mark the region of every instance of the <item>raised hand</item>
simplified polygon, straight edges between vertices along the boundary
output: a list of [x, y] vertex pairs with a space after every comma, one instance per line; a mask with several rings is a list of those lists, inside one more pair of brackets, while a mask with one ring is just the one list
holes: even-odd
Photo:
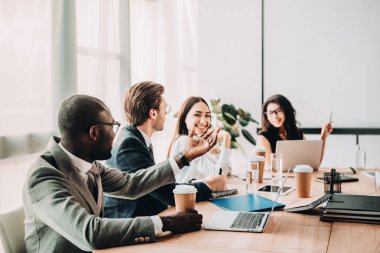
[[333, 132], [333, 128], [331, 122], [326, 122], [328, 123], [325, 123], [321, 130], [321, 138], [322, 140], [326, 140], [329, 135]]
[[163, 231], [171, 231], [175, 233], [184, 233], [199, 230], [201, 227], [203, 216], [200, 214], [195, 210], [190, 209], [185, 212], [178, 212], [172, 215], [166, 216], [160, 216], [161, 219], [163, 224]]
[[218, 134], [221, 129], [222, 128], [210, 129], [202, 136], [201, 137], [195, 136], [194, 127], [190, 130], [188, 137], [188, 144], [183, 152], [188, 161], [192, 161], [193, 159], [202, 155], [208, 152], [217, 142], [218, 138]]

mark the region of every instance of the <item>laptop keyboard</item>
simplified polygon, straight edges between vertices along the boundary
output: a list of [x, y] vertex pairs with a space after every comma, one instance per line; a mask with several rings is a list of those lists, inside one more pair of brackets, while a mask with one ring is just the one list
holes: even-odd
[[256, 227], [261, 224], [261, 221], [265, 214], [266, 213], [250, 213], [240, 212], [236, 218], [231, 226], [231, 228], [254, 229]]

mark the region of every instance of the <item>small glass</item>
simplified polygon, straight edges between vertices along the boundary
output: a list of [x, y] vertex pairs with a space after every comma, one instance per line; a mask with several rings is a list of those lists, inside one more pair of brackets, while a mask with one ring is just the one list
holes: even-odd
[[380, 168], [376, 168], [375, 171], [375, 194], [376, 196], [380, 196]]
[[251, 166], [248, 167], [246, 173], [246, 181], [245, 179], [246, 185], [246, 193], [254, 193], [256, 192], [256, 188], [258, 185], [258, 174], [259, 162], [253, 162], [252, 161]]
[[365, 147], [360, 145], [356, 145], [355, 150], [355, 168], [358, 170], [364, 170], [366, 165], [366, 152]]
[[[342, 185], [341, 178], [341, 173], [337, 172], [334, 173], [333, 180], [331, 180], [332, 176], [332, 173], [330, 172], [326, 173], [324, 173], [324, 189], [325, 193], [331, 193], [331, 191], [333, 191], [332, 193], [341, 193], [341, 183]], [[332, 183], [334, 185], [331, 185], [331, 181]]]
[[276, 184], [280, 185], [282, 180], [283, 164], [283, 155], [282, 153], [278, 153], [276, 154], [272, 153], [270, 157], [271, 174], [274, 171], [276, 171], [276, 174], [274, 178], [273, 179], [273, 183]]

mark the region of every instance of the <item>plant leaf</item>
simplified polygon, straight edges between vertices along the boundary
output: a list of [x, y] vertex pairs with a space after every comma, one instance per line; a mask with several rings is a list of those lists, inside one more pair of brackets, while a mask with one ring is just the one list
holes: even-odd
[[240, 136], [240, 133], [236, 130], [234, 128], [226, 127], [227, 126], [223, 127], [223, 131], [224, 130], [230, 133], [231, 137], [231, 139], [235, 139]]
[[256, 145], [256, 142], [254, 138], [247, 130], [243, 129], [242, 130], [242, 134], [251, 144]]
[[237, 110], [236, 109], [233, 105], [223, 104], [221, 108], [222, 110], [223, 115], [225, 113], [230, 113], [232, 115], [236, 118], [238, 114]]
[[246, 126], [249, 124], [249, 121], [247, 121], [244, 119], [243, 118], [239, 118], [239, 123], [240, 121], [241, 126], [245, 127]]
[[257, 121], [251, 117], [250, 117], [249, 121], [256, 123], [258, 125], [259, 124], [258, 121]]
[[236, 123], [236, 117], [235, 117], [231, 114], [227, 112], [224, 112], [223, 115], [224, 118], [228, 124], [233, 125]]
[[231, 140], [230, 148], [233, 149], [237, 149], [238, 147], [238, 145], [235, 139], [234, 141]]

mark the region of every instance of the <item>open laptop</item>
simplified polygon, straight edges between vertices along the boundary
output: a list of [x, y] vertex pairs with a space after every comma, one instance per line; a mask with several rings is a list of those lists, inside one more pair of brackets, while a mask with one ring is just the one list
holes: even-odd
[[296, 165], [305, 164], [310, 165], [314, 171], [318, 170], [321, 162], [321, 157], [323, 144], [323, 140], [286, 140], [282, 141], [277, 141], [276, 148], [276, 154], [281, 153], [283, 154], [283, 172], [289, 168], [292, 170]]
[[219, 230], [230, 231], [253, 232], [263, 232], [269, 220], [269, 218], [275, 207], [278, 201], [279, 196], [282, 189], [288, 177], [289, 169], [285, 178], [277, 193], [276, 198], [274, 202], [270, 212], [250, 212], [228, 211], [218, 211], [204, 227], [207, 230]]

